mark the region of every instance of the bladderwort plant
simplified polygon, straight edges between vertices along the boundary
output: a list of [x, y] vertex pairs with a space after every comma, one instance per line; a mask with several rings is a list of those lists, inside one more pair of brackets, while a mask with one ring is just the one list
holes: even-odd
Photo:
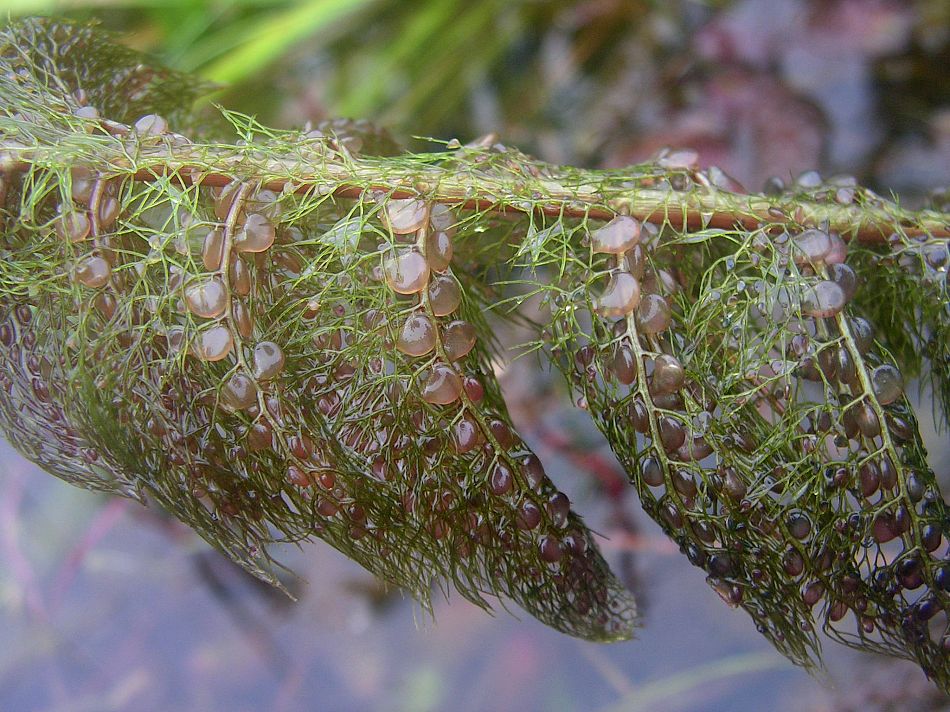
[[0, 422], [9, 441], [46, 471], [82, 487], [158, 503], [255, 575], [278, 585], [271, 545], [320, 538], [428, 606], [432, 588], [453, 589], [482, 607], [510, 600], [555, 629], [590, 640], [627, 640], [637, 623], [635, 601], [608, 568], [591, 533], [512, 426], [491, 366], [497, 344], [485, 314], [527, 320], [516, 311], [528, 299], [543, 305], [530, 348], [559, 369], [622, 463], [644, 507], [730, 606], [743, 608], [777, 649], [803, 667], [820, 666], [820, 630], [852, 647], [913, 659], [943, 690], [950, 690], [950, 521], [903, 387], [907, 377], [920, 376], [944, 425], [950, 412], [950, 311], [947, 275], [950, 214], [937, 196], [933, 209], [910, 211], [844, 177], [824, 180], [814, 171], [749, 195], [718, 169], [699, 170], [690, 150], [666, 151], [649, 163], [604, 172], [549, 165], [491, 140], [427, 153], [400, 153], [383, 134], [359, 123], [333, 122], [314, 130], [274, 131], [236, 112], [192, 113], [193, 102], [209, 88], [189, 77], [151, 65], [96, 28], [59, 21], [25, 19], [0, 33]]

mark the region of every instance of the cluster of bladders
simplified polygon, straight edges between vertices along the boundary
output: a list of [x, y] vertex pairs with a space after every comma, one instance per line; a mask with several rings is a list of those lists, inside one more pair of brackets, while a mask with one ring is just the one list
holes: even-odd
[[[827, 633], [846, 643], [915, 659], [945, 686], [948, 679], [950, 587], [950, 518], [925, 459], [912, 413], [905, 402], [901, 372], [878, 354], [869, 322], [844, 313], [859, 283], [847, 260], [848, 246], [836, 233], [819, 227], [802, 228], [797, 234], [752, 232], [715, 264], [698, 290], [678, 280], [676, 264], [690, 256], [659, 241], [656, 229], [620, 215], [588, 236], [592, 262], [563, 279], [589, 288], [550, 299], [554, 331], [569, 348], [559, 364], [631, 476], [647, 512], [659, 522], [693, 564], [707, 571], [707, 580], [728, 605], [744, 607], [781, 651], [808, 665], [817, 655], [814, 619], [817, 612]], [[591, 335], [583, 337], [581, 311], [592, 318]]]
[[[49, 290], [6, 300], [0, 331], [2, 424], [14, 443], [45, 468], [70, 481], [136, 496], [146, 492], [246, 565], [276, 538], [321, 537], [380, 575], [424, 597], [435, 577], [446, 577], [476, 603], [487, 593], [505, 593], [542, 621], [572, 634], [603, 640], [629, 636], [636, 611], [631, 598], [606, 567], [585, 527], [509, 425], [475, 326], [453, 267], [457, 214], [444, 204], [377, 194], [347, 205], [327, 203], [304, 220], [290, 220], [301, 199], [237, 179], [222, 188], [193, 188], [179, 206], [154, 208], [155, 189], [76, 167], [36, 205], [36, 214], [5, 228], [6, 248], [35, 257]], [[869, 322], [844, 313], [858, 286], [845, 242], [824, 228], [803, 228], [794, 235], [751, 233], [720, 265], [714, 279], [687, 293], [674, 265], [683, 255], [664, 245], [655, 226], [622, 214], [585, 234], [592, 267], [565, 275], [583, 285], [594, 333], [576, 348], [567, 372], [640, 493], [644, 505], [729, 605], [745, 607], [781, 650], [806, 663], [814, 646], [814, 611], [820, 610], [824, 628], [848, 642], [912, 656], [936, 675], [947, 656], [947, 515], [923, 456], [898, 370], [877, 353]], [[359, 255], [345, 265], [325, 236], [356, 220]], [[556, 310], [551, 328], [582, 342], [576, 311]], [[129, 129], [145, 141], [168, 132], [163, 118], [148, 115]], [[767, 442], [770, 430], [794, 420], [797, 436], [781, 447]], [[24, 186], [8, 175], [4, 187], [9, 204]]]
[[[337, 206], [328, 202], [298, 225], [285, 218], [302, 199], [238, 180], [220, 188], [191, 188], [179, 206], [162, 205], [153, 187], [76, 168], [37, 203], [36, 214], [4, 228], [7, 253], [25, 249], [42, 268], [48, 289], [3, 304], [0, 316], [1, 423], [13, 443], [43, 467], [72, 482], [134, 496], [149, 495], [258, 574], [273, 540], [324, 539], [380, 576], [427, 600], [432, 584], [447, 578], [465, 597], [486, 606], [485, 595], [505, 595], [547, 624], [574, 635], [603, 640], [630, 638], [636, 614], [632, 597], [610, 572], [586, 527], [509, 424], [474, 325], [460, 316], [468, 309], [452, 267], [457, 216], [444, 204], [379, 196]], [[345, 268], [323, 236], [360, 213], [359, 257]], [[131, 128], [144, 141], [168, 131], [161, 117], [148, 116]], [[8, 198], [24, 188], [10, 176]]]

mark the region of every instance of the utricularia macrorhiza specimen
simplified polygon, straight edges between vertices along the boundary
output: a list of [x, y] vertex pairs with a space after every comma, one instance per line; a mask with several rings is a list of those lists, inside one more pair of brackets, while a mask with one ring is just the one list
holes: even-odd
[[635, 604], [602, 559], [593, 537], [510, 423], [491, 365], [494, 344], [486, 310], [503, 318], [529, 297], [543, 305], [533, 349], [551, 359], [607, 438], [649, 512], [729, 605], [744, 608], [775, 646], [800, 665], [818, 662], [818, 629], [856, 647], [913, 658], [945, 689], [950, 685], [948, 516], [904, 392], [904, 375], [922, 374], [944, 419], [950, 402], [947, 214], [938, 210], [907, 211], [844, 178], [825, 180], [814, 173], [750, 196], [718, 169], [699, 170], [691, 151], [664, 152], [654, 162], [613, 171], [587, 171], [547, 165], [500, 144], [455, 145], [436, 153], [394, 155], [384, 136], [358, 123], [336, 122], [312, 131], [278, 132], [226, 111], [232, 138], [207, 138], [187, 105], [204, 89], [188, 77], [149, 66], [96, 29], [35, 19], [8, 27], [0, 38], [0, 194], [3, 224], [0, 246], [0, 421], [7, 436], [28, 457], [69, 482], [161, 504], [254, 574], [275, 582], [268, 545], [319, 537], [427, 604], [432, 586], [449, 584], [480, 606], [501, 595], [558, 630], [593, 640], [628, 639], [635, 623]]

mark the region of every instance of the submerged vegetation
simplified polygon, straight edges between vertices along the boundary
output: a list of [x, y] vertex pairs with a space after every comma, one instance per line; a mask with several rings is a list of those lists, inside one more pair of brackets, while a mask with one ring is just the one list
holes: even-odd
[[819, 662], [819, 629], [852, 646], [914, 659], [946, 691], [950, 686], [950, 521], [904, 391], [904, 379], [920, 374], [931, 387], [945, 423], [950, 403], [949, 217], [944, 206], [911, 212], [844, 177], [825, 180], [814, 171], [751, 196], [718, 169], [700, 170], [691, 150], [664, 151], [653, 162], [605, 172], [548, 165], [492, 139], [416, 154], [396, 152], [385, 135], [359, 122], [334, 122], [300, 131], [274, 131], [234, 111], [215, 118], [189, 112], [206, 85], [152, 66], [95, 28], [27, 19], [0, 35], [0, 192], [3, 226], [0, 238], [0, 423], [11, 442], [48, 471], [75, 484], [161, 504], [250, 571], [277, 584], [270, 544], [319, 537], [426, 604], [433, 585], [450, 585], [479, 606], [508, 598], [556, 629], [595, 641], [630, 638], [636, 623], [636, 604], [603, 561], [591, 534], [511, 425], [492, 368], [496, 347], [487, 316], [526, 319], [517, 308], [530, 299], [543, 305], [531, 349], [552, 361], [608, 440], [645, 507], [728, 605], [743, 607], [777, 648], [802, 666]]

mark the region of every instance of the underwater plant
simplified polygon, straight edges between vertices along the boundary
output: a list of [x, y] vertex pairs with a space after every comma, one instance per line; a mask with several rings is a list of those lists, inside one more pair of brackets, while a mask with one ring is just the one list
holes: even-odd
[[775, 647], [800, 666], [820, 663], [819, 630], [854, 647], [914, 659], [943, 690], [950, 690], [950, 522], [903, 386], [917, 374], [931, 387], [944, 424], [950, 411], [950, 301], [947, 272], [950, 217], [944, 205], [909, 211], [842, 176], [826, 180], [814, 171], [750, 195], [718, 168], [701, 169], [692, 150], [665, 150], [651, 162], [610, 171], [549, 165], [491, 139], [408, 154], [368, 123], [337, 121], [298, 131], [275, 131], [240, 113], [194, 109], [207, 84], [148, 63], [98, 28], [33, 18], [8, 26], [0, 35], [0, 421], [7, 438], [32, 461], [70, 483], [161, 505], [255, 575], [279, 586], [270, 545], [320, 538], [427, 606], [434, 585], [484, 606], [508, 599], [559, 631], [591, 640], [627, 640], [636, 626], [636, 603], [600, 556], [595, 539], [511, 424], [491, 363], [498, 348], [488, 317], [526, 319], [517, 309], [530, 298], [543, 306], [529, 350], [551, 361], [605, 436], [645, 507], [729, 606], [744, 608]]

